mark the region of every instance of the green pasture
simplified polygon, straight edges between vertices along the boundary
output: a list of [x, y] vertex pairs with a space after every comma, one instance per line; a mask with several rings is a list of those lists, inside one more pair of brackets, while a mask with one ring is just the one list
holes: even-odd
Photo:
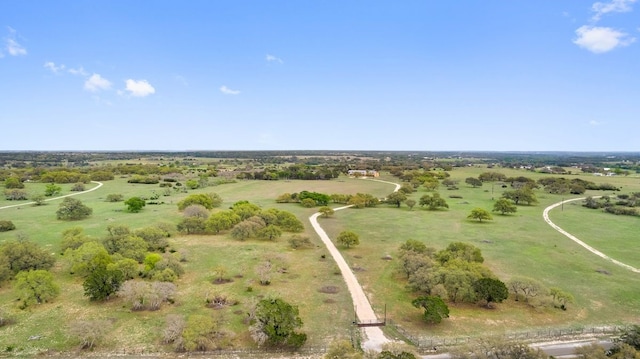
[[[358, 268], [357, 276], [368, 292], [377, 314], [382, 315], [386, 303], [388, 315], [401, 325], [417, 334], [443, 336], [459, 336], [556, 326], [579, 326], [633, 322], [640, 318], [640, 276], [595, 256], [554, 230], [543, 221], [542, 212], [545, 207], [570, 197], [537, 192], [539, 204], [531, 206], [519, 206], [517, 213], [504, 216], [493, 214], [494, 220], [480, 223], [466, 219], [472, 208], [479, 207], [491, 210], [493, 203], [492, 198], [498, 198], [505, 189], [496, 185], [486, 184], [481, 188], [473, 188], [463, 183], [466, 177], [475, 176], [487, 169], [465, 168], [452, 171], [451, 178], [460, 180], [459, 189], [450, 191], [443, 188], [439, 191], [449, 204], [449, 210], [429, 211], [416, 206], [411, 212], [405, 205], [399, 209], [384, 204], [374, 209], [347, 209], [336, 214], [334, 218], [322, 219], [322, 224], [333, 239], [341, 230], [352, 230], [361, 235], [361, 245], [350, 249], [341, 249], [351, 266]], [[406, 279], [398, 270], [397, 261], [381, 259], [388, 254], [396, 259], [398, 246], [408, 239], [418, 239], [440, 250], [453, 241], [468, 242], [482, 249], [486, 264], [504, 282], [514, 276], [534, 277], [549, 287], [559, 287], [575, 295], [576, 301], [566, 312], [551, 308], [535, 309], [509, 300], [490, 311], [472, 305], [452, 305], [451, 318], [436, 327], [421, 323], [420, 313], [409, 304], [415, 295], [405, 289]], [[600, 250], [628, 264], [637, 263], [637, 235], [639, 227], [638, 218], [616, 216], [581, 208], [579, 201], [551, 211], [552, 220]], [[582, 179], [616, 184], [628, 192], [640, 190], [640, 180], [636, 177], [598, 177], [582, 175]], [[524, 176], [534, 178], [549, 176], [519, 170], [497, 169], [509, 176]], [[410, 196], [417, 201], [426, 191], [421, 189]], [[450, 194], [461, 195], [462, 199], [447, 198]], [[601, 195], [605, 193], [594, 192], [586, 194]]]
[[[450, 177], [459, 180], [458, 190], [438, 189], [450, 206], [448, 210], [428, 211], [417, 206], [411, 211], [404, 204], [400, 209], [383, 204], [371, 209], [346, 209], [319, 221], [333, 239], [342, 230], [352, 230], [360, 235], [361, 245], [343, 251], [380, 317], [386, 304], [388, 317], [413, 332], [427, 336], [459, 336], [537, 328], [627, 323], [640, 320], [640, 276], [595, 256], [549, 227], [542, 219], [542, 211], [548, 205], [570, 197], [536, 192], [540, 203], [533, 206], [519, 206], [517, 213], [505, 216], [494, 214], [494, 221], [479, 223], [465, 219], [472, 208], [481, 207], [491, 211], [493, 200], [510, 188], [487, 184], [480, 188], [472, 188], [463, 182], [466, 177], [475, 177], [488, 169], [479, 167], [455, 168]], [[0, 220], [12, 220], [18, 229], [0, 234], [0, 242], [15, 238], [19, 233], [57, 252], [62, 230], [81, 225], [90, 236], [103, 237], [109, 224], [122, 224], [134, 229], [162, 222], [177, 224], [181, 217], [175, 204], [190, 193], [216, 192], [225, 200], [219, 211], [240, 200], [248, 200], [265, 208], [273, 207], [293, 212], [303, 223], [316, 248], [293, 250], [286, 243], [287, 234], [275, 243], [253, 240], [240, 243], [225, 236], [176, 236], [171, 239], [171, 248], [187, 251], [189, 260], [185, 265], [186, 274], [177, 281], [178, 293], [175, 303], [154, 312], [132, 312], [119, 298], [103, 303], [91, 303], [83, 295], [80, 279], [67, 274], [64, 258], [60, 256], [53, 272], [64, 291], [53, 303], [19, 310], [10, 283], [0, 287], [0, 308], [16, 316], [18, 324], [0, 329], [0, 350], [12, 345], [26, 353], [35, 353], [46, 349], [68, 350], [76, 346], [66, 333], [67, 324], [76, 319], [103, 318], [113, 322], [113, 330], [102, 347], [109, 349], [158, 348], [166, 315], [204, 313], [221, 317], [225, 327], [231, 334], [230, 345], [244, 347], [252, 345], [243, 321], [247, 306], [253, 299], [271, 295], [280, 296], [299, 307], [311, 345], [326, 344], [332, 336], [348, 336], [353, 311], [350, 296], [330, 257], [311, 228], [307, 218], [316, 211], [293, 204], [277, 204], [274, 200], [278, 195], [306, 190], [327, 193], [369, 193], [382, 198], [394, 190], [392, 184], [343, 177], [330, 181], [242, 181], [166, 196], [158, 185], [128, 184], [125, 177], [105, 182], [102, 188], [75, 197], [94, 210], [90, 219], [73, 222], [58, 221], [54, 215], [61, 200], [50, 201], [43, 206], [22, 205], [0, 210]], [[422, 324], [420, 311], [409, 304], [417, 294], [405, 290], [406, 280], [398, 271], [397, 248], [408, 239], [418, 239], [440, 250], [453, 241], [469, 242], [481, 248], [486, 264], [503, 282], [516, 275], [535, 278], [547, 285], [560, 287], [574, 295], [576, 301], [566, 312], [551, 308], [534, 309], [510, 300], [489, 311], [474, 305], [451, 305], [451, 317], [435, 327]], [[577, 202], [551, 211], [551, 219], [557, 224], [608, 255], [636, 267], [638, 218], [620, 217], [582, 208]], [[153, 195], [154, 191], [160, 194], [159, 205], [147, 205], [141, 213], [126, 213], [123, 202], [111, 203], [105, 201], [107, 194], [122, 194], [124, 198]], [[640, 177], [600, 177], [580, 175], [583, 179], [623, 186], [623, 192], [640, 191]], [[238, 305], [219, 310], [204, 308], [205, 297], [221, 292], [239, 301]], [[268, 287], [259, 285], [255, 269], [258, 264], [267, 259], [279, 264]], [[215, 285], [211, 283], [213, 269], [221, 265], [227, 270], [231, 283]], [[510, 176], [542, 177], [547, 176], [522, 170], [492, 169]], [[44, 193], [44, 184], [26, 183], [28, 193]], [[319, 288], [333, 285], [339, 289], [335, 294], [320, 293]], [[410, 197], [417, 201], [427, 191], [420, 189]], [[17, 204], [0, 197], [0, 207]], [[30, 335], [43, 335], [40, 341], [27, 341]], [[64, 194], [68, 194], [72, 185], [62, 185]], [[398, 182], [392, 176], [382, 176], [383, 180]], [[448, 198], [454, 194], [463, 197], [459, 199]], [[592, 192], [587, 194], [598, 195], [611, 193]], [[392, 260], [382, 260], [388, 254]]]
[[[303, 329], [309, 336], [308, 345], [323, 345], [336, 336], [348, 337], [354, 315], [349, 294], [330, 257], [322, 258], [327, 252], [309, 229], [305, 233], [317, 244], [315, 248], [295, 250], [289, 248], [286, 234], [277, 242], [249, 241], [239, 242], [224, 236], [176, 236], [171, 241], [171, 248], [187, 252], [189, 260], [185, 264], [186, 274], [177, 282], [178, 292], [175, 305], [164, 305], [160, 311], [132, 313], [122, 300], [117, 299], [104, 303], [91, 303], [83, 295], [82, 280], [69, 275], [64, 257], [57, 254], [62, 231], [67, 228], [81, 225], [89, 235], [99, 238], [104, 237], [108, 224], [122, 224], [134, 229], [165, 222], [177, 224], [181, 218], [176, 203], [189, 194], [201, 192], [216, 192], [225, 200], [219, 211], [240, 200], [248, 200], [265, 208], [275, 207], [292, 212], [310, 229], [307, 218], [316, 211], [294, 204], [277, 204], [274, 199], [282, 193], [306, 190], [330, 193], [350, 193], [365, 192], [384, 197], [393, 187], [383, 183], [345, 178], [331, 181], [244, 181], [159, 197], [163, 204], [147, 205], [141, 213], [127, 213], [123, 202], [113, 203], [104, 201], [108, 194], [122, 194], [125, 199], [134, 196], [150, 196], [155, 192], [164, 192], [156, 185], [128, 184], [125, 177], [110, 181], [104, 181], [101, 188], [75, 197], [93, 209], [93, 215], [86, 220], [67, 222], [57, 220], [55, 213], [61, 200], [48, 201], [46, 205], [34, 206], [23, 200], [19, 206], [0, 210], [0, 219], [12, 221], [18, 228], [14, 231], [0, 233], [0, 242], [13, 239], [19, 234], [45, 246], [59, 257], [54, 271], [56, 279], [63, 289], [61, 294], [54, 302], [22, 310], [17, 309], [18, 304], [9, 282], [0, 287], [0, 309], [15, 316], [19, 324], [1, 328], [0, 349], [12, 347], [22, 353], [36, 353], [46, 349], [67, 350], [76, 345], [67, 335], [67, 326], [75, 319], [109, 319], [113, 324], [112, 332], [102, 346], [108, 349], [155, 350], [159, 347], [166, 314], [179, 314], [210, 313], [223, 321], [225, 329], [230, 332], [230, 345], [244, 347], [253, 345], [244, 322], [248, 306], [253, 300], [270, 296], [280, 296], [298, 306], [305, 325]], [[221, 292], [240, 303], [221, 310], [204, 308], [205, 299]], [[256, 266], [266, 260], [275, 262], [271, 286], [261, 286], [257, 279]], [[233, 282], [217, 285], [212, 284], [212, 270], [223, 265]], [[44, 184], [28, 183], [25, 189], [31, 193], [44, 192]], [[328, 286], [337, 287], [337, 293], [322, 293], [321, 289]], [[0, 207], [18, 204], [2, 199]], [[28, 341], [31, 335], [42, 335], [42, 340]], [[70, 185], [63, 185], [62, 195], [69, 194]]]

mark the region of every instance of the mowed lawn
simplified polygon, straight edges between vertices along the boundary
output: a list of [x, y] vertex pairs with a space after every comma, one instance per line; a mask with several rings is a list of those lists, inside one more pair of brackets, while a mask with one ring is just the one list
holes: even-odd
[[[542, 209], [567, 197], [536, 191], [540, 203], [532, 206], [519, 206], [516, 214], [504, 216], [494, 214], [494, 220], [480, 223], [466, 219], [472, 208], [479, 207], [489, 210], [505, 189], [498, 185], [485, 184], [480, 188], [472, 188], [463, 182], [466, 177], [475, 177], [488, 169], [472, 167], [452, 170], [450, 177], [460, 181], [457, 190], [438, 189], [449, 205], [449, 210], [428, 211], [417, 206], [411, 211], [404, 204], [400, 209], [383, 204], [371, 209], [347, 209], [319, 221], [333, 239], [342, 230], [352, 230], [360, 235], [361, 245], [341, 250], [368, 294], [376, 312], [382, 317], [386, 304], [388, 316], [404, 327], [426, 336], [459, 336], [556, 326], [572, 326], [628, 323], [640, 319], [640, 277], [591, 254], [551, 228], [542, 220]], [[76, 344], [67, 336], [66, 326], [75, 319], [106, 318], [113, 322], [113, 330], [103, 345], [106, 349], [129, 348], [153, 348], [159, 346], [166, 315], [206, 313], [219, 317], [231, 335], [231, 346], [252, 345], [244, 321], [247, 306], [254, 300], [268, 296], [280, 296], [299, 307], [310, 345], [322, 345], [335, 336], [348, 336], [353, 316], [352, 304], [343, 281], [306, 219], [316, 211], [293, 204], [277, 204], [274, 200], [278, 195], [306, 190], [327, 193], [369, 193], [382, 198], [393, 190], [393, 185], [372, 181], [341, 178], [333, 181], [241, 181], [189, 192], [216, 192], [225, 200], [220, 211], [240, 200], [248, 200], [265, 208], [273, 207], [292, 212], [304, 223], [315, 248], [296, 250], [289, 249], [285, 236], [275, 243], [252, 240], [244, 242], [235, 241], [226, 236], [175, 236], [171, 241], [173, 250], [187, 250], [189, 261], [185, 264], [186, 274], [177, 282], [178, 294], [175, 303], [155, 312], [133, 312], [119, 299], [104, 303], [90, 303], [82, 294], [81, 279], [67, 275], [64, 258], [58, 255], [56, 278], [63, 288], [62, 294], [52, 303], [19, 311], [10, 284], [0, 288], [0, 308], [17, 316], [18, 324], [0, 329], [0, 348], [11, 346], [33, 352], [49, 348], [67, 350]], [[510, 300], [489, 310], [473, 305], [451, 305], [451, 317], [438, 326], [423, 325], [420, 312], [409, 304], [417, 294], [406, 290], [406, 279], [398, 270], [397, 249], [406, 239], [418, 239], [440, 250], [455, 241], [467, 242], [481, 248], [486, 264], [503, 282], [516, 275], [536, 278], [550, 287], [559, 287], [573, 294], [577, 301], [566, 311], [554, 309], [534, 309]], [[0, 242], [13, 238], [20, 233], [56, 252], [64, 229], [78, 225], [95, 238], [103, 237], [109, 224], [125, 224], [133, 229], [164, 222], [175, 224], [181, 219], [175, 203], [189, 194], [176, 193], [158, 198], [163, 204], [146, 206], [140, 214], [126, 213], [123, 203], [105, 203], [107, 194], [120, 193], [126, 198], [164, 192], [156, 185], [128, 184], [124, 178], [104, 182], [103, 188], [76, 197], [95, 210], [91, 219], [75, 222], [64, 222], [54, 219], [59, 199], [39, 208], [28, 205], [0, 210], [0, 219], [13, 221], [18, 230], [0, 234]], [[638, 266], [633, 253], [637, 247], [638, 218], [623, 218], [583, 208], [578, 203], [552, 211], [551, 217], [556, 223], [614, 258]], [[221, 310], [204, 308], [204, 299], [219, 292], [239, 301], [238, 305]], [[270, 286], [261, 286], [257, 281], [256, 266], [265, 259], [278, 264]], [[581, 174], [581, 179], [614, 183], [623, 187], [625, 192], [640, 191], [639, 178], [598, 178]], [[211, 284], [213, 268], [223, 265], [232, 281], [226, 284]], [[494, 169], [507, 175], [539, 178], [545, 175], [520, 170]], [[318, 291], [325, 286], [338, 287], [338, 293], [328, 294]], [[27, 184], [27, 191], [44, 191], [43, 184]], [[410, 197], [417, 201], [426, 191], [421, 188]], [[27, 341], [30, 335], [44, 335], [40, 341]], [[15, 203], [1, 199], [0, 207]], [[449, 198], [450, 194], [461, 195], [462, 199]], [[387, 176], [381, 179], [397, 182], [395, 178]], [[63, 185], [63, 195], [71, 187]], [[382, 260], [388, 254], [392, 260]]]

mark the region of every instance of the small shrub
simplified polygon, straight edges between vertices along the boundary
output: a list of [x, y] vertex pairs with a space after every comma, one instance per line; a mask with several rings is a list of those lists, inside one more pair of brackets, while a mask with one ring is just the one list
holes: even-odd
[[324, 286], [317, 290], [321, 293], [330, 294], [335, 294], [339, 292], [339, 288], [336, 286]]
[[78, 192], [83, 191], [85, 190], [85, 186], [84, 183], [80, 182], [77, 183], [72, 186], [71, 191], [75, 191]]
[[109, 202], [119, 202], [124, 200], [124, 198], [122, 194], [109, 194], [108, 196], [107, 194], [106, 201]]
[[310, 240], [309, 237], [300, 235], [294, 235], [289, 238], [288, 242], [291, 248], [295, 249], [304, 248], [308, 248], [313, 247], [313, 245]]
[[450, 197], [448, 198], [461, 199], [463, 198], [463, 196], [455, 194], [453, 194], [448, 196]]
[[4, 232], [8, 231], [13, 230], [16, 228], [12, 221], [4, 220], [0, 220], [0, 232]]

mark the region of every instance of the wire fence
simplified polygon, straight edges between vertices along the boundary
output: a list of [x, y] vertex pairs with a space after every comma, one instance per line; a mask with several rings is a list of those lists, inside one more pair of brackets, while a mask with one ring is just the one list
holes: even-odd
[[[557, 328], [542, 329], [530, 331], [489, 334], [484, 335], [483, 337], [492, 337], [508, 341], [530, 342], [567, 339], [578, 337], [583, 337], [614, 336], [624, 330], [627, 326], [597, 326], [593, 327]], [[408, 341], [421, 350], [434, 350], [434, 348], [457, 346], [472, 343], [478, 338], [469, 336], [461, 337], [429, 337], [410, 332], [391, 320], [387, 320], [387, 325], [392, 327]]]

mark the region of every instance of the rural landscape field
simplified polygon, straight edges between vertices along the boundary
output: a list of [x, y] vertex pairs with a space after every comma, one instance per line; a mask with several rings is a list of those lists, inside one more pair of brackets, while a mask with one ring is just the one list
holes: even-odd
[[640, 359], [640, 150], [635, 136], [640, 132], [640, 32], [637, 0], [539, 1], [450, 1], [124, 0], [0, 0], [0, 357], [107, 357], [339, 359]]
[[[0, 245], [4, 269], [0, 290], [0, 346], [5, 354], [20, 355], [89, 351], [107, 353], [169, 353], [177, 351], [261, 350], [250, 329], [256, 304], [266, 298], [279, 298], [296, 307], [302, 324], [295, 329], [306, 334], [306, 342], [289, 350], [323, 351], [340, 338], [356, 343], [363, 339], [354, 323], [358, 321], [352, 299], [336, 264], [310, 225], [309, 217], [320, 209], [352, 206], [320, 217], [319, 221], [356, 276], [379, 320], [388, 322], [382, 329], [387, 338], [420, 346], [420, 340], [452, 340], [556, 330], [623, 327], [635, 324], [640, 317], [639, 274], [595, 255], [551, 227], [542, 218], [545, 207], [569, 199], [604, 196], [616, 202], [640, 192], [637, 158], [550, 157], [506, 159], [502, 156], [407, 153], [314, 153], [303, 156], [285, 153], [216, 154], [217, 159], [203, 154], [82, 154], [82, 161], [73, 162], [77, 154], [3, 154], [2, 178], [5, 196], [0, 201]], [[439, 254], [453, 243], [462, 243], [481, 252], [481, 277], [492, 277], [509, 286], [509, 294], [490, 303], [479, 294], [455, 296], [452, 291], [473, 288], [470, 275], [453, 284], [447, 281], [417, 284], [421, 280], [404, 269], [412, 263], [402, 245], [417, 240]], [[640, 265], [637, 256], [638, 215], [617, 215], [584, 207], [585, 200], [567, 202], [549, 212], [552, 222], [612, 258], [637, 269]], [[290, 212], [303, 226], [296, 230], [279, 230], [271, 236], [257, 234], [239, 235], [233, 226], [218, 231], [204, 225], [211, 217], [248, 203], [260, 210], [253, 215], [275, 222], [263, 213]], [[89, 244], [106, 248], [105, 267], [127, 273], [114, 290], [96, 298], [87, 288], [100, 256]], [[45, 268], [58, 290], [54, 295], [32, 299], [18, 272]], [[426, 294], [443, 298], [450, 312], [439, 321], [430, 321], [411, 301]], [[493, 206], [516, 188], [530, 188], [535, 198], [528, 204], [510, 200], [515, 210], [502, 214]], [[174, 286], [166, 298], [151, 298], [152, 286], [132, 296], [124, 290], [126, 282], [148, 283], [163, 282]], [[61, 219], [59, 214], [67, 194], [93, 210], [81, 219]], [[580, 194], [539, 184], [549, 179], [581, 180], [606, 189], [582, 189]], [[15, 247], [25, 243], [33, 243], [52, 264], [43, 267]], [[220, 201], [207, 209], [200, 205], [183, 206], [185, 199], [214, 193]], [[524, 278], [540, 286], [530, 297], [513, 291], [512, 281]], [[161, 227], [164, 244], [155, 249], [142, 230]], [[209, 318], [212, 328], [191, 338], [188, 330], [199, 326], [197, 318]], [[326, 205], [295, 199], [305, 193], [326, 194]], [[164, 259], [175, 273], [159, 274], [151, 268]], [[349, 244], [336, 240], [344, 231], [356, 233], [359, 241]], [[431, 275], [454, 278], [457, 269], [444, 266]], [[422, 199], [438, 195], [446, 204], [431, 209]], [[549, 295], [553, 287], [570, 298], [560, 303]], [[131, 237], [150, 244], [138, 256]], [[182, 330], [171, 338], [170, 325], [181, 317]], [[400, 202], [391, 202], [397, 183], [403, 196]], [[376, 202], [364, 205], [354, 199], [365, 194]], [[131, 198], [141, 198], [144, 205], [137, 209], [129, 205]], [[472, 217], [473, 209], [485, 209], [489, 217]], [[13, 199], [10, 194], [25, 193], [24, 199]], [[333, 174], [317, 180], [311, 174]], [[109, 330], [91, 327], [97, 323]]]

